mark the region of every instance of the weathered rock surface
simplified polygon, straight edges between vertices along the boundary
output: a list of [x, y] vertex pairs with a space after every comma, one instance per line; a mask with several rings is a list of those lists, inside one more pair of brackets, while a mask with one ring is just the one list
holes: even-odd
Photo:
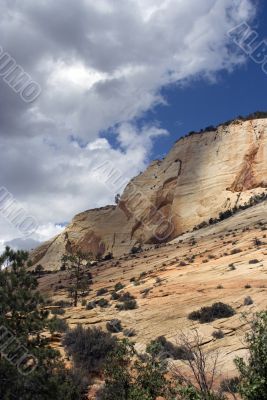
[[191, 229], [202, 222], [218, 216], [222, 212], [245, 203], [255, 194], [265, 192], [267, 187], [267, 119], [255, 119], [245, 121], [237, 120], [228, 125], [222, 125], [213, 131], [190, 135], [177, 141], [167, 156], [162, 160], [154, 161], [143, 173], [131, 180], [125, 189], [117, 206], [108, 206], [100, 209], [90, 210], [77, 215], [63, 233], [34, 251], [32, 257], [34, 263], [39, 262], [50, 269], [58, 268], [61, 256], [66, 252], [79, 251], [104, 254], [110, 252], [117, 256], [128, 252], [136, 243], [149, 244], [170, 240]]
[[[222, 377], [234, 376], [236, 372], [233, 360], [236, 356], [243, 356], [247, 354], [244, 338], [249, 326], [242, 315], [246, 312], [249, 320], [258, 310], [267, 310], [267, 201], [256, 206], [251, 207], [215, 225], [191, 233], [187, 233], [166, 244], [152, 246], [147, 250], [135, 255], [127, 255], [115, 260], [104, 261], [90, 268], [94, 280], [90, 292], [84, 299], [88, 302], [98, 300], [103, 296], [97, 296], [97, 291], [101, 288], [107, 288], [108, 292], [103, 297], [108, 300], [108, 305], [105, 309], [98, 306], [92, 310], [88, 310], [80, 301], [77, 307], [66, 307], [63, 317], [73, 329], [79, 322], [88, 327], [97, 326], [106, 330], [106, 323], [114, 319], [120, 319], [123, 329], [135, 329], [136, 335], [133, 339], [139, 351], [143, 352], [150, 340], [162, 335], [175, 344], [182, 330], [188, 336], [196, 328], [203, 338], [205, 353], [212, 350], [219, 351], [219, 362], [218, 371], [222, 373]], [[68, 293], [68, 272], [56, 271], [51, 274], [44, 274], [40, 280], [40, 291], [55, 301], [67, 299]], [[235, 308], [236, 314], [229, 318], [217, 319], [212, 322], [200, 324], [187, 318], [189, 313], [204, 306], [209, 306], [218, 300]], [[116, 308], [118, 301], [111, 298], [111, 294], [119, 281], [125, 286], [122, 291], [131, 293], [136, 299], [138, 307], [134, 310], [120, 311]], [[220, 328], [224, 333], [224, 338], [216, 340], [211, 334]], [[252, 304], [244, 305], [244, 298], [251, 296]], [[123, 337], [122, 332], [115, 336]]]

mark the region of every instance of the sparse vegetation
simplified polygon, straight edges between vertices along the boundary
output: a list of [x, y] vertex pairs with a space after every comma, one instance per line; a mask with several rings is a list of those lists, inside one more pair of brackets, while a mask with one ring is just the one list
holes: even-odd
[[96, 296], [100, 296], [104, 295], [108, 293], [108, 289], [106, 288], [100, 288], [98, 291], [97, 289]]
[[233, 316], [235, 314], [235, 310], [229, 305], [221, 302], [216, 302], [218, 303], [215, 303], [211, 306], [207, 307], [203, 307], [200, 309], [196, 311], [191, 312], [188, 316], [188, 319], [196, 321], [198, 321], [201, 323], [206, 323], [214, 321], [215, 319], [226, 318]]
[[185, 347], [181, 346], [176, 346], [169, 341], [163, 336], [161, 336], [154, 340], [152, 340], [147, 346], [145, 351], [152, 355], [158, 357], [161, 359], [171, 358], [175, 360], [185, 360], [191, 358], [192, 358], [192, 353], [189, 353]]
[[253, 303], [253, 301], [251, 297], [250, 296], [246, 296], [248, 297], [245, 297], [244, 301], [244, 305], [246, 306], [254, 304]]
[[249, 356], [248, 361], [237, 357], [236, 362], [240, 375], [240, 383], [239, 388], [243, 399], [248, 400], [266, 400], [267, 386], [267, 339], [266, 341], [267, 333], [267, 312], [262, 312], [257, 314], [251, 323], [251, 329], [246, 339], [249, 349]]
[[216, 330], [212, 332], [212, 336], [216, 339], [220, 339], [224, 338], [224, 332], [220, 329], [218, 330]]
[[92, 276], [90, 272], [88, 272], [88, 268], [90, 268], [90, 264], [91, 256], [85, 255], [81, 253], [78, 253], [73, 255], [64, 255], [62, 258], [62, 265], [65, 270], [69, 271], [69, 277], [70, 283], [68, 289], [69, 296], [73, 301], [73, 306], [76, 307], [80, 298], [86, 295], [89, 291], [89, 287], [92, 283]]
[[122, 328], [121, 321], [117, 319], [114, 319], [112, 320], [108, 322], [107, 321], [106, 327], [109, 332], [114, 333], [118, 333], [122, 331]]
[[103, 368], [109, 352], [113, 351], [116, 347], [116, 340], [109, 332], [105, 332], [98, 328], [83, 328], [80, 324], [76, 328], [67, 332], [64, 338], [63, 343], [69, 355], [71, 356], [76, 367], [85, 371], [90, 374], [100, 372]]

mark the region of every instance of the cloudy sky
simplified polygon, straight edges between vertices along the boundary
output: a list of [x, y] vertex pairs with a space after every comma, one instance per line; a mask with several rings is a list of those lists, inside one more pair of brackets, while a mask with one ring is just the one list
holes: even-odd
[[[44, 240], [58, 232], [77, 212], [114, 202], [114, 190], [104, 183], [93, 170], [102, 164], [110, 161], [127, 180], [137, 174], [155, 157], [162, 156], [176, 139], [191, 128], [200, 129], [203, 123], [209, 125], [245, 112], [255, 111], [254, 107], [260, 106], [264, 95], [251, 103], [244, 99], [240, 106], [234, 86], [241, 75], [240, 88], [247, 79], [249, 60], [226, 33], [243, 21], [261, 31], [260, 15], [264, 10], [252, 0], [40, 0], [0, 0], [0, 49], [8, 54], [41, 87], [41, 94], [34, 102], [27, 102], [7, 84], [1, 71], [1, 54], [0, 59], [0, 187], [5, 187], [22, 208], [38, 222], [38, 227], [32, 237], [37, 240]], [[23, 236], [0, 211], [0, 243]], [[266, 81], [266, 77], [258, 65], [250, 68], [258, 68], [258, 79]], [[225, 106], [221, 107], [220, 101], [225, 101]], [[217, 108], [214, 100], [217, 95]]]

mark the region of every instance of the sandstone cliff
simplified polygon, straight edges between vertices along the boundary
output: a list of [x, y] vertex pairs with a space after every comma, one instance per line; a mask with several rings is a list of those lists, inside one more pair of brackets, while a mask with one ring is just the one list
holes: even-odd
[[62, 255], [67, 252], [77, 251], [90, 252], [103, 254], [111, 252], [115, 255], [126, 253], [136, 244], [148, 244], [171, 240], [202, 222], [218, 216], [220, 212], [230, 209], [237, 205], [245, 204], [254, 194], [265, 192], [267, 187], [267, 118], [245, 120], [236, 120], [229, 124], [222, 125], [211, 131], [194, 134], [178, 140], [164, 159], [152, 162], [146, 171], [130, 181], [126, 187], [117, 206], [108, 206], [100, 209], [90, 210], [77, 215], [63, 233], [41, 246], [32, 253], [33, 263], [39, 262], [52, 269], [58, 267]]

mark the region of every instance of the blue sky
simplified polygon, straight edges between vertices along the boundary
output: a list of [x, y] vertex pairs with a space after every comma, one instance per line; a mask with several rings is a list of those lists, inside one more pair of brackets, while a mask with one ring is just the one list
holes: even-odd
[[[163, 90], [164, 96], [167, 100], [168, 106], [159, 106], [145, 116], [145, 121], [150, 121], [157, 120], [163, 128], [167, 129], [171, 134], [167, 137], [161, 137], [156, 141], [151, 158], [156, 158], [163, 155], [169, 151], [175, 140], [191, 131], [197, 131], [210, 125], [215, 125], [234, 118], [239, 115], [247, 115], [255, 111], [267, 111], [267, 76], [262, 70], [260, 66], [247, 57], [247, 63], [235, 69], [232, 73], [224, 72], [219, 72], [216, 77], [216, 82], [211, 82], [206, 79], [197, 79], [182, 87], [175, 85]], [[267, 2], [259, 0], [257, 16], [254, 21], [250, 26], [259, 34], [259, 41], [267, 38]]]

